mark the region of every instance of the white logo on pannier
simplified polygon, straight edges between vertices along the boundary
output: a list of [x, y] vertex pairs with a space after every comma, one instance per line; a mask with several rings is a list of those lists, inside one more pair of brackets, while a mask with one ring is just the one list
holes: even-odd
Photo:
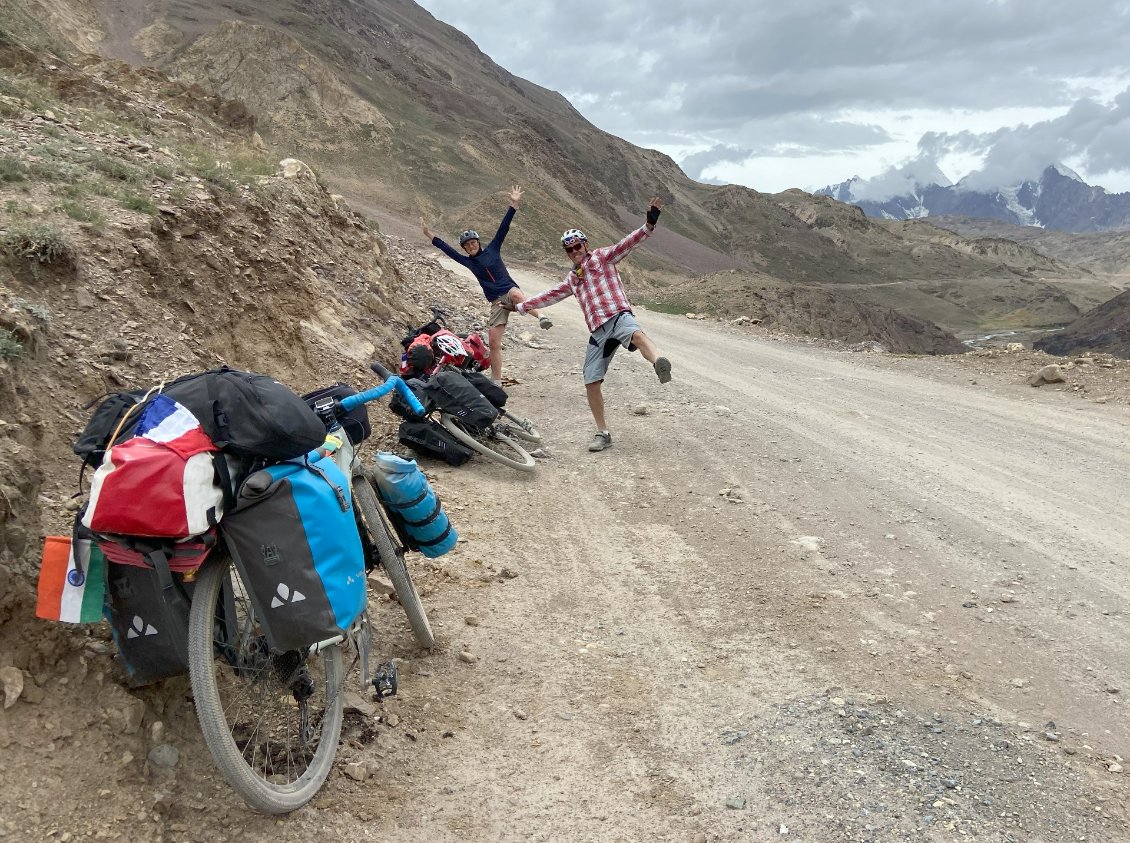
[[305, 595], [299, 591], [290, 589], [286, 584], [280, 583], [277, 588], [277, 596], [274, 597], [271, 604], [271, 608], [277, 608], [286, 604], [299, 602], [306, 599]]
[[131, 639], [139, 637], [143, 635], [147, 636], [158, 634], [158, 630], [150, 624], [148, 624], [139, 617], [135, 615], [132, 620], [131, 628], [127, 632], [127, 638]]

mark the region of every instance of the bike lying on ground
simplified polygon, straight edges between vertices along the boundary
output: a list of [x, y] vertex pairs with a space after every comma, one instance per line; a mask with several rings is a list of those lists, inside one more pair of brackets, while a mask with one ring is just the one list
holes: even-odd
[[[414, 414], [403, 405], [394, 403], [393, 409], [410, 422], [422, 421], [438, 423], [456, 441], [496, 462], [521, 471], [532, 472], [536, 466], [535, 457], [525, 449], [527, 445], [541, 443], [541, 435], [533, 422], [506, 409], [507, 393], [482, 374], [450, 365], [442, 365], [426, 374], [412, 378], [406, 382], [425, 406], [425, 414]], [[372, 369], [383, 378], [388, 373], [378, 364], [373, 364]]]
[[[279, 814], [296, 810], [315, 796], [327, 778], [335, 758], [344, 716], [344, 685], [343, 646], [353, 646], [361, 665], [362, 684], [382, 697], [396, 693], [396, 672], [390, 663], [369, 675], [371, 633], [366, 610], [345, 634], [281, 653], [270, 650], [265, 632], [266, 619], [257, 614], [250, 587], [230, 554], [217, 549], [201, 568], [195, 584], [188, 624], [188, 666], [198, 717], [207, 744], [223, 776], [249, 805], [266, 814]], [[428, 649], [435, 643], [431, 628], [404, 562], [404, 551], [390, 528], [371, 473], [362, 469], [352, 442], [341, 430], [341, 420], [352, 410], [396, 390], [419, 413], [424, 409], [401, 379], [384, 373], [384, 384], [359, 394], [323, 399], [314, 409], [327, 425], [327, 445], [306, 455], [307, 466], [328, 455], [350, 481], [355, 522], [366, 557], [366, 570], [378, 563], [384, 568], [407, 615], [417, 642]], [[278, 600], [304, 599], [297, 591], [284, 593], [280, 585]]]

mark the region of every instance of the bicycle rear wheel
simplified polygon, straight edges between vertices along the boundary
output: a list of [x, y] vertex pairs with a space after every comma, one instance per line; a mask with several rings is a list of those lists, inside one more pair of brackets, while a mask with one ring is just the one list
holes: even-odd
[[409, 575], [402, 550], [392, 539], [388, 525], [382, 513], [375, 490], [364, 473], [358, 473], [353, 476], [352, 488], [354, 501], [361, 514], [366, 530], [377, 551], [381, 566], [389, 576], [398, 600], [405, 612], [417, 643], [422, 647], [430, 650], [435, 644], [434, 635], [417, 591]]
[[536, 465], [535, 459], [511, 436], [492, 427], [475, 436], [464, 428], [459, 419], [446, 413], [440, 413], [440, 422], [451, 434], [468, 446], [494, 461], [521, 471], [534, 472]]
[[501, 409], [501, 413], [510, 423], [503, 422], [507, 434], [531, 443], [540, 443], [543, 439], [533, 422], [526, 418], [516, 415], [505, 409]]
[[268, 815], [292, 812], [309, 802], [324, 784], [336, 755], [343, 717], [343, 673], [341, 644], [332, 645], [311, 656], [294, 650], [280, 655], [270, 653], [247, 590], [229, 556], [216, 554], [204, 564], [198, 577], [189, 618], [188, 643], [189, 672], [198, 719], [207, 745], [224, 778], [252, 808]]

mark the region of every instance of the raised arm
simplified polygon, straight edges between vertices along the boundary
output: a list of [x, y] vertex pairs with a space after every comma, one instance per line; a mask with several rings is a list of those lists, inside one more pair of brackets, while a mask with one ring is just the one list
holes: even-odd
[[614, 263], [618, 263], [633, 249], [649, 236], [654, 229], [663, 205], [662, 199], [657, 196], [653, 196], [650, 201], [645, 223], [642, 227], [630, 233], [618, 243], [600, 250]]
[[507, 234], [512, 220], [516, 212], [521, 196], [522, 190], [517, 186], [513, 186], [511, 194], [511, 203], [504, 216], [497, 231], [488, 248], [494, 247], [500, 249]]
[[518, 303], [513, 309], [522, 314], [526, 313], [532, 310], [551, 305], [561, 301], [574, 294], [573, 288], [568, 278], [559, 284], [540, 294]]

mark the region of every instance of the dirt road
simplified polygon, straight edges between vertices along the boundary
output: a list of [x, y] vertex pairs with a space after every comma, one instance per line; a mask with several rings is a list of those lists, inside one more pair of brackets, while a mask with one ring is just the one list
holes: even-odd
[[[1129, 793], [1122, 758], [1130, 753], [1128, 615], [1130, 414], [1126, 406], [1074, 402], [1063, 394], [974, 386], [950, 364], [808, 348], [724, 326], [650, 313], [638, 317], [674, 363], [674, 381], [664, 387], [638, 355], [618, 356], [605, 389], [615, 447], [598, 455], [584, 450], [592, 433], [579, 373], [586, 333], [574, 302], [553, 307], [554, 329], [541, 333], [532, 319], [514, 319], [507, 362], [513, 407], [538, 421], [551, 454], [531, 477], [478, 459], [458, 469], [428, 466], [463, 540], [453, 554], [414, 567], [441, 644], [430, 656], [414, 650], [398, 607], [383, 602], [373, 612], [388, 655], [400, 657], [400, 696], [351, 714], [338, 768], [313, 804], [282, 821], [254, 816], [215, 777], [184, 698], [155, 704], [183, 758], [172, 778], [158, 774], [104, 791], [120, 808], [120, 821], [100, 827], [127, 840], [213, 840], [218, 832], [249, 841], [614, 841], [1069, 841], [1130, 841]], [[112, 770], [133, 769], [140, 763], [105, 752]], [[129, 793], [143, 793], [142, 810], [127, 805]], [[542, 348], [515, 341], [525, 329]]]
[[1130, 442], [1126, 407], [1077, 405], [1051, 395], [976, 391], [944, 367], [781, 344], [720, 326], [655, 314], [639, 316], [675, 365], [675, 381], [662, 387], [639, 356], [619, 356], [606, 387], [615, 448], [597, 455], [584, 450], [592, 433], [578, 371], [586, 335], [576, 306], [568, 301], [551, 310], [557, 325], [547, 334], [517, 319], [546, 348], [511, 350], [507, 369], [523, 382], [511, 391], [513, 404], [539, 420], [552, 453], [532, 479], [482, 462], [437, 474], [466, 542], [445, 563], [449, 580], [431, 596], [446, 652], [405, 665], [399, 725], [428, 730], [406, 741], [392, 729], [388, 758], [365, 790], [377, 801], [390, 789], [396, 798], [365, 823], [355, 839], [474, 840], [955, 840], [1126, 840], [1127, 787], [1118, 758], [1130, 752], [1128, 622], [1130, 530], [1126, 495]]

